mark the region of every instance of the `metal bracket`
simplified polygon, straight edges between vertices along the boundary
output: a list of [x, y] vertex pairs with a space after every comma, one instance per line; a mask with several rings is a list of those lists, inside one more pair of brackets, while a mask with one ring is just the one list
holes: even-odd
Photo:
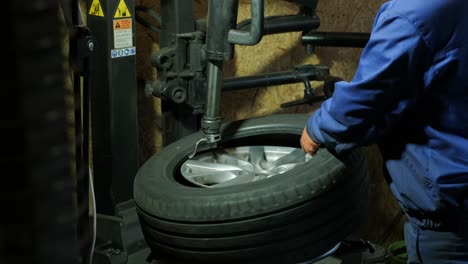
[[167, 71], [168, 70], [172, 67], [173, 63], [173, 56], [174, 58], [176, 52], [176, 48], [173, 46], [169, 46], [171, 47], [165, 47], [161, 49], [152, 56], [152, 65], [159, 69]]
[[70, 33], [71, 37], [70, 42], [70, 63], [73, 71], [82, 75], [87, 75], [86, 71], [89, 70], [86, 65], [86, 61], [92, 54], [96, 47], [96, 39], [92, 36], [90, 30], [86, 27], [81, 25], [77, 25], [72, 28]]
[[310, 84], [310, 80], [305, 78], [304, 77], [303, 82], [305, 87], [304, 91], [304, 95], [303, 99], [293, 101], [281, 104], [282, 109], [283, 108], [301, 105], [307, 104], [311, 106], [316, 103], [324, 100], [327, 98], [324, 96], [319, 96], [315, 95]]
[[305, 104], [312, 105], [318, 102], [323, 101], [327, 99], [332, 97], [335, 89], [335, 84], [338, 82], [343, 81], [343, 79], [339, 77], [329, 77], [325, 79], [323, 90], [324, 90], [324, 96], [318, 96], [314, 94], [312, 89], [310, 85], [310, 80], [306, 78], [303, 78], [303, 82], [305, 86], [304, 93], [304, 98], [302, 99], [289, 102], [282, 104], [281, 107], [289, 107], [301, 105]]
[[142, 233], [136, 210], [135, 204], [133, 200], [128, 201], [117, 205], [116, 212], [116, 216], [102, 215], [98, 214], [97, 223], [97, 245], [93, 259], [93, 263], [98, 264], [110, 264], [145, 263], [145, 260], [150, 253], [150, 250], [147, 246]]

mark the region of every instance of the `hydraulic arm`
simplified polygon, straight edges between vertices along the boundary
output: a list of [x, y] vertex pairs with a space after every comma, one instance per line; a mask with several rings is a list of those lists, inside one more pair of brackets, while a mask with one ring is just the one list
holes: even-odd
[[236, 30], [237, 16], [238, 0], [209, 0], [208, 23], [206, 46], [204, 52], [207, 63], [207, 96], [205, 112], [201, 122], [202, 131], [204, 135], [197, 143], [194, 151], [190, 157], [191, 158], [196, 154], [199, 143], [215, 144], [221, 140], [221, 122], [220, 105], [223, 82], [223, 62], [231, 59], [233, 55], [234, 44], [245, 45], [254, 45], [261, 41], [262, 36], [264, 19], [264, 0], [252, 0], [252, 17], [250, 29], [249, 31]]

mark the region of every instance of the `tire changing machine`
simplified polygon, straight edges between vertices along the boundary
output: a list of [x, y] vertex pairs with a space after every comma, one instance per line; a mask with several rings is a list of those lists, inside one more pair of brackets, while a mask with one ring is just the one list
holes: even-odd
[[[233, 77], [222, 80], [222, 64], [233, 57], [234, 45], [256, 45], [263, 35], [294, 32], [303, 32], [302, 41], [306, 50], [312, 54], [316, 46], [364, 47], [370, 37], [365, 33], [316, 32], [321, 23], [315, 13], [317, 0], [293, 0], [302, 5], [300, 14], [275, 17], [264, 17], [262, 0], [252, 0], [252, 19], [237, 23], [237, 0], [210, 0], [209, 4], [215, 13], [221, 6], [231, 6], [233, 11], [224, 17], [215, 16], [195, 21], [193, 14], [193, 1], [181, 0], [161, 0], [161, 14], [156, 14], [152, 11], [135, 6], [135, 0], [87, 0], [85, 13], [87, 18], [86, 27], [77, 19], [73, 20], [78, 32], [70, 42], [72, 61], [80, 66], [83, 83], [75, 82], [75, 90], [82, 88], [81, 105], [84, 113], [91, 110], [93, 179], [97, 216], [96, 242], [92, 259], [96, 264], [157, 263], [149, 257], [151, 252], [147, 246], [140, 228], [133, 198], [133, 181], [139, 167], [138, 156], [137, 89], [144, 89], [147, 95], [153, 95], [162, 98], [162, 122], [164, 146], [201, 129], [205, 136], [200, 140], [200, 144], [215, 143], [220, 139], [220, 97], [223, 91], [229, 91], [293, 83], [305, 83], [304, 99], [286, 103], [282, 107], [316, 103], [327, 98], [313, 94], [310, 84], [312, 80], [327, 80], [331, 78], [327, 67], [312, 65], [301, 65], [289, 71], [242, 77]], [[159, 32], [160, 50], [151, 57], [151, 61], [158, 71], [158, 79], [154, 81], [136, 80], [136, 57], [135, 28], [136, 18], [144, 25]], [[328, 253], [337, 257], [324, 259], [319, 263], [362, 263], [362, 251], [373, 251], [375, 246], [364, 240], [343, 241]], [[80, 220], [81, 240], [90, 241], [92, 227], [88, 220], [87, 213]], [[81, 212], [88, 212], [88, 194], [86, 187], [78, 193]], [[154, 26], [138, 16], [136, 10], [149, 13], [161, 24]], [[78, 1], [74, 0], [70, 4], [74, 18], [80, 13]], [[87, 165], [87, 155], [83, 148], [77, 157], [82, 165]], [[326, 87], [326, 95], [331, 96], [334, 82], [330, 82]], [[229, 39], [223, 39], [223, 33], [229, 30]], [[82, 144], [87, 146], [87, 137], [84, 135]], [[87, 126], [81, 125], [82, 132], [87, 132]], [[84, 257], [81, 263], [88, 263], [89, 259]], [[85, 246], [82, 250], [84, 256], [86, 251]]]

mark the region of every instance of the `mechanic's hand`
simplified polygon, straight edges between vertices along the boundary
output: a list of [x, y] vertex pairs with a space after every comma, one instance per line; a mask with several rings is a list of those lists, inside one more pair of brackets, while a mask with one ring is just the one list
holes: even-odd
[[301, 146], [303, 151], [310, 154], [312, 156], [316, 154], [320, 147], [320, 144], [316, 143], [311, 139], [306, 130], [306, 128], [304, 128], [300, 141]]

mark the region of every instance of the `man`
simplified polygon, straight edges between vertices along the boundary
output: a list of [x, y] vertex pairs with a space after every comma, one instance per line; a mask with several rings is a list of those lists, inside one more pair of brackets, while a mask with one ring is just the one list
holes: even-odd
[[408, 263], [468, 263], [468, 79], [468, 35], [468, 0], [393, 0], [383, 5], [376, 18], [370, 40], [363, 52], [358, 69], [352, 82], [336, 82], [334, 96], [322, 104], [321, 108], [312, 115], [307, 124], [301, 139], [303, 150], [314, 155], [321, 145], [339, 154], [343, 154], [357, 147], [379, 142], [385, 159], [385, 163], [392, 180], [390, 188], [410, 220], [405, 226], [405, 239], [409, 255]]

